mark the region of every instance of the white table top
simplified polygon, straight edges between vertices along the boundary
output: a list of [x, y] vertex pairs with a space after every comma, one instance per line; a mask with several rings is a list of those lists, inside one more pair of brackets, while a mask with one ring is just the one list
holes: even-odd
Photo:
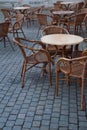
[[67, 11], [53, 11], [53, 15], [54, 14], [58, 15], [56, 14], [60, 15], [63, 14], [63, 15], [67, 14], [71, 14], [75, 12], [73, 11], [65, 10]]
[[62, 4], [66, 4], [64, 5], [73, 4], [75, 3], [75, 4], [79, 2], [75, 1], [64, 1], [62, 2], [60, 3]]
[[21, 6], [18, 6], [20, 7], [14, 7], [15, 10], [21, 10], [30, 9], [30, 7], [25, 6], [27, 7], [23, 6], [25, 7]]
[[83, 40], [83, 38], [79, 36], [70, 34], [52, 34], [48, 35], [42, 36], [41, 41], [46, 44], [55, 45], [60, 45], [58, 46], [63, 45], [75, 45], [81, 43]]

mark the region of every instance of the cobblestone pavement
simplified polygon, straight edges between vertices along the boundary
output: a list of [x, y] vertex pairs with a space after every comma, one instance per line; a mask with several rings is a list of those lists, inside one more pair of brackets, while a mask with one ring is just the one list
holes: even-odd
[[[70, 87], [67, 87], [66, 83], [63, 81], [59, 81], [59, 94], [58, 98], [55, 94], [55, 65], [53, 66], [52, 71], [52, 79], [53, 83], [52, 87], [50, 87], [47, 75], [43, 77], [41, 74], [41, 70], [39, 68], [38, 70], [34, 68], [28, 72], [27, 73], [25, 79], [25, 86], [22, 90], [21, 86], [20, 77], [22, 61], [22, 57], [17, 46], [15, 45], [14, 44], [15, 51], [13, 51], [9, 45], [8, 43], [5, 49], [2, 42], [0, 45], [0, 130], [87, 130], [87, 118], [86, 120], [87, 112], [87, 108], [86, 111], [81, 111], [80, 104], [80, 94], [81, 96], [80, 86], [75, 82], [71, 82]], [[36, 39], [37, 29], [36, 25], [33, 28], [32, 24], [28, 29], [25, 24], [24, 27], [25, 31], [26, 29], [26, 36], [31, 39]], [[82, 43], [80, 47], [83, 49], [86, 45], [86, 43]], [[85, 99], [87, 99], [87, 88], [85, 91]], [[12, 36], [10, 33], [10, 37], [12, 41]]]

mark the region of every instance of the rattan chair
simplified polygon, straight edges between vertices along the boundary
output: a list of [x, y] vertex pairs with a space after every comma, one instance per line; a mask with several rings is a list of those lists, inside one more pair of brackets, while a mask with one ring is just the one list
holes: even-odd
[[15, 15], [11, 15], [11, 10], [9, 9], [1, 9], [2, 14], [3, 12], [4, 19], [12, 20], [10, 19], [15, 18]]
[[69, 80], [70, 82], [69, 77], [72, 77], [76, 79], [76, 78], [80, 79], [81, 83], [80, 81], [81, 85], [81, 109], [84, 110], [85, 106], [84, 92], [85, 90], [84, 91], [85, 87], [85, 81], [87, 77], [87, 50], [83, 51], [81, 56], [79, 57], [70, 59], [66, 58], [59, 58], [56, 65], [56, 94], [58, 97], [58, 88], [59, 74], [61, 72], [65, 74], [65, 79], [68, 85]]
[[86, 15], [85, 19], [84, 20], [84, 24], [87, 30], [87, 8], [83, 8], [82, 10], [81, 8], [81, 13], [85, 13]]
[[42, 30], [47, 26], [49, 26], [55, 24], [53, 21], [53, 16], [46, 14], [40, 13], [38, 14], [37, 15], [37, 22], [39, 27], [38, 28], [37, 37], [39, 34], [40, 30]]
[[83, 24], [86, 14], [87, 13], [81, 13], [77, 14], [68, 18], [67, 18], [65, 23], [63, 23], [65, 27], [66, 25], [69, 32], [71, 32], [73, 27], [73, 34], [79, 34], [77, 33], [82, 32], [82, 34], [84, 34], [83, 31]]
[[54, 10], [55, 11], [65, 10], [65, 7], [60, 3], [63, 1], [58, 1], [54, 3], [52, 8], [50, 8], [50, 9], [51, 14]]
[[0, 23], [0, 41], [2, 41], [3, 39], [4, 43], [4, 47], [6, 47], [6, 43], [7, 41], [5, 40], [8, 40], [8, 42], [13, 50], [14, 50], [14, 49], [10, 40], [8, 36], [9, 23], [10, 22], [2, 22], [4, 23]]
[[24, 61], [23, 59], [23, 64], [22, 68], [21, 77], [22, 87], [24, 87], [24, 79], [26, 71], [32, 68], [32, 67], [41, 68], [42, 68], [43, 75], [46, 71], [48, 72], [48, 76], [50, 81], [50, 85], [52, 85], [51, 74], [51, 58], [48, 51], [47, 51], [41, 48], [43, 47], [43, 46], [41, 42], [39, 41], [33, 41], [32, 39], [32, 41], [28, 39], [22, 38], [14, 38], [14, 40], [12, 40], [16, 43], [14, 44], [17, 44], [22, 54]]
[[82, 12], [80, 11], [83, 9], [84, 9], [86, 4], [85, 1], [82, 1], [77, 4], [77, 8], [76, 13]]
[[38, 7], [33, 7], [29, 9], [31, 10], [27, 10], [26, 18], [27, 24], [27, 28], [29, 25], [30, 23], [31, 25], [31, 21], [33, 25], [36, 20], [37, 22], [37, 13], [42, 13], [42, 12], [44, 8], [44, 6], [40, 6]]
[[[60, 55], [65, 56], [69, 54], [69, 56], [72, 52], [72, 47], [70, 46], [55, 46], [49, 45], [48, 44], [47, 49], [50, 53], [53, 58], [57, 57], [56, 56], [56, 55]], [[60, 33], [65, 34], [69, 34], [69, 31], [68, 33], [67, 29], [54, 25], [46, 27], [45, 27], [42, 32], [42, 35], [57, 34], [62, 34]], [[65, 51], [64, 52], [64, 50], [65, 50]]]
[[19, 13], [15, 15], [15, 20], [11, 25], [9, 28], [9, 33], [13, 33], [14, 38], [15, 37], [19, 37], [20, 36], [20, 32], [24, 37], [26, 37], [24, 33], [23, 29], [22, 25], [23, 27], [24, 15], [21, 13]]

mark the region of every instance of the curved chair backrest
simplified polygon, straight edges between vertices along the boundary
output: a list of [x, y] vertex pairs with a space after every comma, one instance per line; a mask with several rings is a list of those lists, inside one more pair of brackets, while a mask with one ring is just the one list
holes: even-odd
[[2, 22], [4, 23], [0, 23], [0, 37], [4, 37], [7, 36], [9, 26], [9, 22]]
[[86, 3], [83, 1], [82, 1], [78, 3], [77, 6], [77, 12], [78, 12], [85, 7]]
[[58, 34], [62, 33], [69, 34], [69, 31], [68, 33], [67, 29], [53, 25], [51, 26], [45, 27], [42, 33], [43, 35], [54, 34], [58, 33]]
[[16, 14], [15, 18], [16, 16], [16, 22], [20, 22], [18, 23], [22, 24], [24, 20], [24, 15], [20, 13]]
[[3, 14], [5, 19], [8, 18], [9, 20], [10, 16], [10, 11], [7, 9], [1, 9], [1, 11]]
[[37, 20], [39, 25], [47, 25], [47, 15], [45, 14], [38, 13], [37, 16]]
[[75, 25], [82, 24], [83, 20], [84, 21], [86, 14], [87, 13], [79, 13], [81, 14], [77, 14], [75, 17], [75, 24], [77, 24]]

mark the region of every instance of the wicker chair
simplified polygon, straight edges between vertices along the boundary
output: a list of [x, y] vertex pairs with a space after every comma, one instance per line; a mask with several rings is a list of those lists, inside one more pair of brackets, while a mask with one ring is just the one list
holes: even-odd
[[53, 25], [54, 24], [53, 20], [53, 16], [47, 14], [39, 13], [38, 15], [37, 13], [37, 17], [38, 27], [39, 25], [37, 36], [39, 35], [40, 30], [42, 30], [47, 26]]
[[[55, 46], [49, 45], [48, 44], [47, 49], [50, 53], [53, 58], [55, 58], [56, 55], [60, 55], [65, 56], [69, 54], [71, 54], [72, 50], [72, 47], [70, 46]], [[65, 34], [69, 34], [69, 31], [68, 33], [67, 29], [61, 27], [55, 26], [57, 25], [53, 25], [51, 26], [45, 27], [42, 32], [42, 35], [57, 34], [61, 34], [59, 33]], [[65, 50], [66, 51], [63, 50], [64, 48]], [[64, 53], [63, 54], [63, 52], [64, 52]]]
[[38, 7], [30, 8], [30, 10], [28, 10], [26, 16], [27, 26], [28, 28], [30, 22], [30, 25], [32, 21], [33, 25], [36, 20], [37, 22], [37, 13], [42, 13], [42, 12], [44, 8], [44, 6], [42, 6]]
[[84, 18], [84, 23], [87, 30], [87, 8], [83, 8], [82, 10], [81, 8], [81, 13], [85, 13], [86, 15], [85, 20]]
[[[24, 87], [24, 79], [26, 71], [32, 68], [33, 67], [42, 68], [43, 75], [45, 72], [46, 72], [48, 72], [49, 79], [50, 81], [50, 85], [52, 85], [51, 74], [51, 58], [48, 52], [49, 51], [47, 51], [43, 49], [42, 50], [43, 44], [39, 41], [32, 41], [28, 39], [22, 38], [14, 38], [14, 40], [12, 40], [16, 43], [14, 44], [17, 44], [22, 54], [24, 59], [22, 69], [21, 75], [22, 87]], [[47, 71], [46, 70], [46, 66], [47, 67]]]
[[65, 10], [65, 7], [60, 3], [63, 1], [57, 1], [57, 2], [53, 4], [53, 6], [50, 10], [51, 14], [54, 10], [55, 11]]
[[30, 6], [32, 5], [26, 4], [21, 5], [24, 7], [29, 7], [29, 9], [26, 9], [21, 12], [24, 14], [25, 18], [26, 17], [29, 10], [33, 7]]
[[9, 19], [10, 20], [15, 17], [15, 15], [13, 16], [11, 15], [11, 11], [8, 9], [1, 9], [2, 14], [3, 12], [4, 18], [5, 19]]
[[8, 42], [13, 50], [14, 50], [14, 49], [10, 40], [8, 36], [9, 23], [10, 22], [2, 22], [4, 23], [0, 23], [0, 41], [4, 40], [4, 47], [6, 47], [6, 40], [7, 38]]
[[87, 13], [81, 13], [77, 14], [68, 18], [67, 20], [66, 18], [66, 23], [65, 21], [64, 26], [67, 26], [68, 31], [71, 31], [71, 27], [73, 27], [73, 34], [78, 34], [79, 32], [79, 31], [83, 33], [84, 35], [83, 31], [83, 27], [82, 27], [86, 14]]
[[9, 33], [13, 33], [14, 38], [15, 36], [18, 37], [19, 37], [20, 32], [25, 38], [26, 36], [25, 35], [22, 27], [24, 19], [24, 15], [20, 13], [19, 13], [15, 15], [15, 20], [9, 28]]
[[82, 1], [77, 4], [77, 8], [76, 13], [82, 12], [80, 11], [85, 8], [86, 3], [83, 1]]
[[85, 86], [84, 86], [86, 78], [87, 78], [87, 50], [85, 50], [80, 57], [76, 58], [69, 59], [67, 58], [62, 58], [58, 59], [56, 66], [56, 94], [58, 97], [58, 83], [59, 77], [58, 79], [58, 74], [61, 72], [65, 74], [65, 79], [68, 85], [69, 80], [70, 82], [69, 77], [79, 78], [81, 82], [80, 81], [81, 85], [81, 109], [84, 110], [85, 106], [84, 95], [84, 91], [85, 87], [84, 89]]

